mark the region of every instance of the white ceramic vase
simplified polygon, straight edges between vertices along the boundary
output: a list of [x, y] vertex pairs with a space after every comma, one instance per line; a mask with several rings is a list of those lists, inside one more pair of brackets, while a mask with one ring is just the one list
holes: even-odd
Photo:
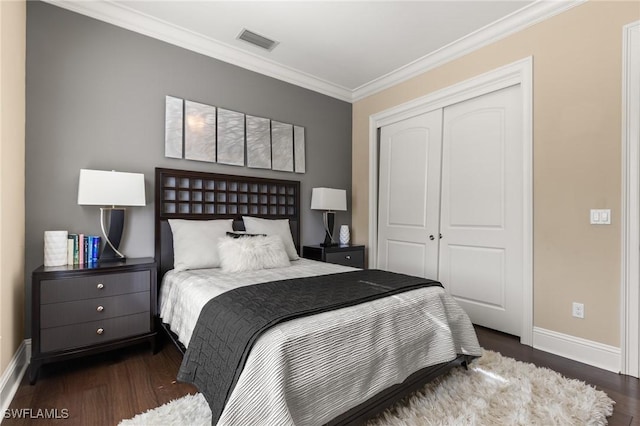
[[44, 266], [62, 266], [67, 264], [67, 247], [68, 231], [44, 231]]
[[350, 231], [348, 226], [346, 225], [341, 225], [339, 233], [339, 239], [340, 245], [348, 245], [350, 241]]

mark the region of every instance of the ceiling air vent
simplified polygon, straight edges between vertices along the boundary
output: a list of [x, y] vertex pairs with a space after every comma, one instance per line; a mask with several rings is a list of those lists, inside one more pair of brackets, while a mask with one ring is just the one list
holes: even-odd
[[240, 33], [237, 38], [244, 41], [252, 44], [259, 47], [270, 51], [275, 48], [278, 44], [278, 42], [265, 37], [253, 32], [246, 29], [243, 29]]

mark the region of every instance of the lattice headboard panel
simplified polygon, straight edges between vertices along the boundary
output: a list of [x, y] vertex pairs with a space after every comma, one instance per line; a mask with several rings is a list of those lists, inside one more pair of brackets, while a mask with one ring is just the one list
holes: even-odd
[[213, 220], [233, 218], [236, 229], [243, 229], [241, 216], [253, 216], [271, 219], [289, 219], [295, 244], [299, 251], [300, 233], [300, 181], [281, 180], [171, 169], [156, 168], [155, 185], [155, 246], [156, 260], [159, 264], [159, 279], [168, 270], [173, 267], [173, 244], [171, 232], [167, 219]]

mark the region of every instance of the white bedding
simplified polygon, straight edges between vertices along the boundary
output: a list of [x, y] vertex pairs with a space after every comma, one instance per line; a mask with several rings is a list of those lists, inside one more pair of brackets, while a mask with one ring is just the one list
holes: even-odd
[[[226, 405], [218, 424], [223, 425], [249, 424], [254, 425], [313, 425], [325, 423], [394, 384], [402, 382], [412, 373], [422, 368], [452, 360], [459, 354], [481, 355], [481, 350], [468, 317], [455, 301], [439, 287], [428, 287], [354, 306], [285, 322], [270, 329], [257, 340], [248, 358], [244, 369]], [[160, 294], [160, 315], [187, 347], [202, 307], [212, 298], [221, 293], [240, 286], [283, 279], [347, 271], [353, 268], [303, 259], [292, 261], [292, 267], [225, 274], [219, 269], [196, 270], [179, 272], [169, 271], [163, 279]]]

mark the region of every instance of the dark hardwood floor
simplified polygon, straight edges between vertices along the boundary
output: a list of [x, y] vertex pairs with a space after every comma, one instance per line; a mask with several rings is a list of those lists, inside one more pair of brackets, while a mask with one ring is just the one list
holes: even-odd
[[174, 381], [182, 358], [178, 350], [171, 343], [166, 343], [158, 353], [153, 355], [148, 345], [144, 344], [102, 354], [58, 363], [44, 365], [40, 370], [38, 381], [32, 387], [25, 377], [22, 381], [9, 409], [20, 409], [31, 408], [35, 417], [37, 409], [57, 409], [60, 417], [65, 417], [63, 410], [67, 410], [68, 418], [49, 420], [4, 418], [3, 425], [23, 425], [27, 424], [46, 425], [117, 425], [120, 421], [183, 396], [197, 391], [195, 387]]
[[[79, 425], [115, 425], [121, 420], [158, 406], [189, 393], [195, 393], [196, 389], [192, 386], [175, 382], [175, 377], [182, 357], [174, 346], [167, 342], [159, 353], [152, 355], [148, 347], [143, 345], [101, 355], [55, 364], [46, 365], [41, 369], [38, 382], [32, 387], [24, 378], [10, 406], [12, 410], [30, 409], [33, 416], [38, 414], [38, 409], [57, 409], [58, 417], [68, 417], [55, 420], [4, 418], [4, 425], [44, 424]], [[483, 347], [513, 358], [555, 370], [567, 377], [582, 380], [607, 393], [616, 403], [613, 416], [609, 418], [609, 425], [640, 425], [640, 383], [638, 379], [616, 374], [521, 345], [518, 338], [477, 326], [477, 334]]]

